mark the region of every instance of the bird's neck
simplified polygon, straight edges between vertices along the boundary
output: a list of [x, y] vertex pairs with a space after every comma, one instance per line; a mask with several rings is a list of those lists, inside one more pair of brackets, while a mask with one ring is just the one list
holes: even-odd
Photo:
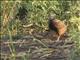
[[54, 20], [49, 20], [49, 24], [50, 23]]

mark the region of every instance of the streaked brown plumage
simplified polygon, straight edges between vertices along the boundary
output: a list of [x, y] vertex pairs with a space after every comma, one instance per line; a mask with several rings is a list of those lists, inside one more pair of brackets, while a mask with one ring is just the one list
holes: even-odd
[[49, 15], [49, 29], [55, 32], [56, 32], [56, 33], [58, 36], [57, 41], [59, 41], [59, 39], [63, 34], [64, 36], [65, 31], [66, 33], [67, 27], [64, 23], [64, 22], [54, 18], [56, 17], [52, 14], [53, 15]]

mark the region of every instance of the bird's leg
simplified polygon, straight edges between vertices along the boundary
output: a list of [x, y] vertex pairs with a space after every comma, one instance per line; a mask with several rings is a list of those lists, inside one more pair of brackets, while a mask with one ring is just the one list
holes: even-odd
[[59, 35], [56, 41], [58, 42], [60, 40], [60, 36]]

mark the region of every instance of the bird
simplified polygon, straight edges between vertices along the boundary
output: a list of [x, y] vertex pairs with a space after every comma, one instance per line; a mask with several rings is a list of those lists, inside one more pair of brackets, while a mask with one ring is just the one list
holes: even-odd
[[64, 35], [67, 30], [67, 28], [66, 24], [62, 21], [58, 19], [57, 20], [55, 16], [57, 15], [53, 14], [49, 14], [48, 22], [48, 26], [50, 31], [54, 31], [58, 36], [57, 40], [55, 41], [59, 41], [60, 37]]

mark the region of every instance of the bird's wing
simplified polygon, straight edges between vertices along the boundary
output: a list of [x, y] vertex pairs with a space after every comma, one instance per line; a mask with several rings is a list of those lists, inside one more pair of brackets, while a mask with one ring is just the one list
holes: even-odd
[[65, 25], [62, 21], [58, 20], [53, 20], [53, 23], [56, 28], [61, 29], [64, 27], [65, 27]]
[[58, 30], [59, 31], [59, 35], [64, 34], [64, 32], [65, 32], [67, 28], [65, 24], [61, 21], [60, 20], [57, 20], [53, 21], [53, 22], [55, 26]]

